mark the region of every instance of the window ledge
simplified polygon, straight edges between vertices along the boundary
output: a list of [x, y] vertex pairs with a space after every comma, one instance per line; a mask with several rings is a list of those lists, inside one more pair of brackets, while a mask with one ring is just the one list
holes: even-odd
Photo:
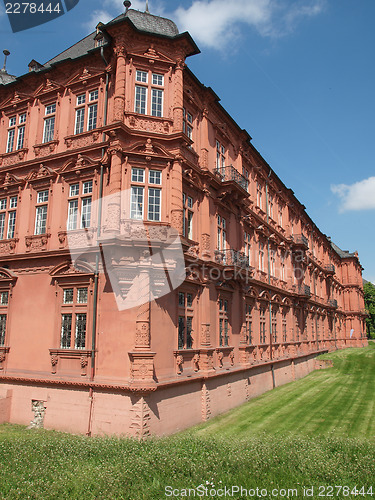
[[6, 254], [6, 255], [10, 254], [14, 254], [17, 243], [20, 240], [17, 238], [12, 238], [10, 239], [6, 239], [0, 240], [0, 254]]
[[46, 156], [53, 153], [59, 143], [60, 142], [56, 139], [48, 142], [39, 144], [33, 145], [34, 153], [36, 157], [41, 156]]
[[51, 236], [50, 232], [38, 235], [26, 236], [25, 237], [26, 252], [35, 251], [44, 251], [48, 248], [47, 247], [48, 240]]
[[28, 148], [24, 148], [16, 150], [15, 150], [11, 152], [1, 154], [0, 157], [0, 166], [4, 167], [12, 165], [18, 163], [23, 160], [28, 151]]
[[49, 349], [51, 365], [51, 373], [56, 374], [60, 360], [73, 360], [77, 365], [77, 372], [80, 367], [80, 376], [87, 376], [87, 368], [92, 351], [85, 349], [68, 349], [58, 348], [56, 349], [53, 348]]

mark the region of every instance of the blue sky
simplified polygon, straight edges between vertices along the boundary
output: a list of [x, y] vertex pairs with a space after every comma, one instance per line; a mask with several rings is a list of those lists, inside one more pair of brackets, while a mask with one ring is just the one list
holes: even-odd
[[[344, 250], [358, 250], [365, 278], [375, 282], [375, 262], [372, 255], [375, 244], [374, 220], [375, 200], [375, 162], [373, 154], [375, 105], [375, 31], [373, 27], [375, 16], [375, 2], [370, 0], [173, 0], [149, 0], [150, 12], [174, 19], [181, 30], [189, 30], [202, 52], [187, 61], [190, 68], [205, 85], [212, 87], [221, 99], [222, 104], [234, 118], [253, 138], [253, 143], [287, 186], [292, 188], [314, 222]], [[122, 0], [80, 0], [78, 6], [63, 16], [39, 27], [13, 34], [6, 16], [0, 12], [0, 49], [10, 49], [7, 71], [18, 76], [26, 72], [29, 61], [35, 59], [43, 63], [88, 34], [99, 21], [105, 22], [123, 11]], [[146, 0], [132, 0], [132, 8], [145, 9]]]

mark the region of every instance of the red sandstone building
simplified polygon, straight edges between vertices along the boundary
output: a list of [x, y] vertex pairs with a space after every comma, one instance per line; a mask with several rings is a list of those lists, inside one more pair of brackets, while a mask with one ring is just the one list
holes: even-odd
[[[138, 435], [169, 433], [209, 418], [277, 385], [302, 376], [313, 369], [315, 354], [332, 349], [364, 345], [364, 306], [360, 263], [357, 255], [339, 250], [319, 229], [251, 143], [251, 138], [222, 108], [215, 93], [200, 82], [185, 65], [186, 58], [200, 52], [188, 33], [180, 33], [172, 21], [131, 9], [43, 65], [32, 60], [27, 74], [17, 78], [0, 71], [0, 420], [26, 424], [33, 420], [44, 421], [44, 427], [91, 434], [110, 433]], [[162, 253], [168, 228], [174, 228], [180, 235], [187, 272], [178, 288], [133, 308], [119, 309], [109, 276], [111, 268], [119, 274], [118, 293], [125, 300], [134, 278], [146, 270], [139, 263], [151, 233], [157, 235]], [[97, 237], [108, 259], [89, 246], [72, 265], [69, 244], [83, 232], [88, 242]], [[98, 201], [109, 195], [111, 200], [104, 208]]]

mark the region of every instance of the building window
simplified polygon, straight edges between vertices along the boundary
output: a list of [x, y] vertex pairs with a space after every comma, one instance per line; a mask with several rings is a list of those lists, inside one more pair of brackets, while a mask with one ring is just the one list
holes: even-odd
[[219, 172], [220, 170], [220, 169], [225, 167], [225, 159], [226, 151], [224, 146], [218, 141], [216, 141], [216, 168]]
[[252, 344], [253, 339], [252, 336], [252, 307], [250, 304], [246, 304], [246, 339], [248, 344]]
[[56, 103], [52, 103], [54, 104], [47, 105], [45, 108], [44, 130], [43, 137], [43, 143], [51, 142], [54, 138], [55, 121], [56, 107]]
[[193, 130], [193, 119], [192, 115], [183, 108], [183, 132], [187, 135], [190, 140], [192, 140]]
[[259, 269], [260, 271], [264, 271], [264, 244], [261, 242], [259, 242]]
[[220, 298], [219, 301], [219, 346], [229, 346], [229, 321], [228, 300]]
[[283, 210], [281, 206], [279, 206], [279, 211], [278, 209], [279, 214], [278, 219], [279, 217], [279, 221], [278, 222], [280, 227], [283, 227]]
[[[9, 153], [13, 151], [15, 146], [17, 150], [24, 148], [25, 131], [26, 113], [22, 113], [9, 118], [9, 125], [7, 139], [6, 153]], [[17, 138], [16, 143], [15, 140], [16, 136]]]
[[285, 256], [283, 253], [281, 256], [281, 266], [280, 268], [281, 274], [280, 276], [282, 281], [285, 281]]
[[193, 223], [192, 225], [193, 217], [193, 198], [183, 193], [183, 236], [191, 240], [193, 239]]
[[[131, 173], [131, 181], [130, 214], [131, 219], [143, 220], [145, 212], [147, 214], [147, 220], [154, 221], [161, 221], [161, 198], [162, 192], [161, 187], [157, 187], [162, 185], [162, 173], [158, 170], [139, 168], [133, 167]], [[147, 206], [145, 211], [145, 194], [147, 201]]]
[[[91, 224], [91, 214], [92, 198], [93, 182], [92, 180], [71, 184], [69, 187], [68, 214], [67, 225], [67, 230], [74, 230], [80, 228], [88, 228]], [[80, 211], [80, 217], [79, 214], [79, 209]]]
[[86, 345], [87, 323], [88, 287], [72, 287], [63, 289], [63, 295], [61, 317], [61, 328], [60, 347], [63, 349], [85, 349]]
[[135, 100], [135, 112], [141, 114], [151, 114], [151, 116], [161, 117], [163, 116], [164, 92], [164, 75], [147, 71], [137, 70], [136, 73]]
[[251, 237], [249, 233], [245, 232], [244, 233], [244, 252], [246, 257], [246, 261], [249, 266], [251, 263]]
[[9, 301], [9, 291], [0, 291], [0, 346], [4, 346], [5, 344], [6, 331], [7, 321], [7, 309]]
[[287, 341], [287, 312], [285, 311], [283, 311], [282, 318], [282, 330], [283, 342], [286, 343]]
[[18, 202], [18, 196], [11, 196], [6, 198], [0, 199], [0, 240], [7, 238], [7, 239], [11, 239], [15, 237], [16, 210]]
[[193, 301], [194, 301], [193, 294], [188, 292], [178, 292], [178, 349], [191, 349], [193, 346], [193, 339], [192, 335], [193, 331], [193, 318], [194, 314]]
[[261, 344], [265, 344], [266, 342], [266, 311], [265, 307], [261, 307], [260, 310], [260, 342]]
[[84, 132], [85, 130], [89, 131], [95, 129], [97, 126], [98, 102], [98, 97], [99, 93], [98, 89], [86, 92], [77, 96], [76, 104], [75, 121], [75, 129], [74, 133], [77, 134]]
[[274, 308], [271, 312], [271, 326], [273, 342], [276, 343], [277, 343], [277, 312]]
[[6, 325], [7, 321], [7, 315], [5, 314], [0, 314], [0, 346], [4, 346], [5, 344]]
[[257, 206], [261, 209], [263, 209], [262, 202], [262, 187], [261, 183], [258, 182], [257, 185]]
[[271, 276], [275, 276], [276, 270], [276, 252], [275, 250], [271, 250], [270, 253], [270, 274]]
[[226, 219], [218, 215], [217, 218], [217, 250], [220, 251], [225, 251], [226, 249]]
[[39, 235], [47, 233], [46, 232], [47, 219], [48, 205], [49, 193], [48, 189], [43, 191], [39, 191], [37, 194], [36, 215], [35, 220], [35, 235]]
[[269, 198], [269, 216], [272, 220], [273, 219], [273, 215], [274, 205], [273, 197], [270, 193]]

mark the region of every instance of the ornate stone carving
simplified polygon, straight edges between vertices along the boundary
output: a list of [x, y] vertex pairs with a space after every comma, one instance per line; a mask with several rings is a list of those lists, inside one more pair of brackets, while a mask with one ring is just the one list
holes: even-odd
[[208, 258], [209, 258], [211, 254], [210, 251], [210, 235], [206, 233], [203, 233], [201, 237], [202, 251], [202, 256]]
[[130, 115], [128, 121], [129, 126], [135, 129], [145, 131], [158, 133], [165, 134], [170, 132], [171, 124], [168, 120], [152, 117], [141, 117]]
[[37, 251], [45, 251], [47, 248], [48, 239], [50, 238], [50, 234], [42, 234], [44, 235], [39, 235], [27, 236], [25, 237], [26, 251], [26, 252]]
[[5, 353], [1, 353], [0, 356], [0, 370], [3, 370], [3, 363], [6, 359], [6, 357]]
[[210, 394], [206, 384], [207, 383], [203, 382], [201, 392], [201, 404], [202, 410], [201, 412], [203, 421], [207, 421], [210, 418], [211, 414]]
[[58, 356], [56, 355], [51, 355], [51, 363], [52, 367], [51, 369], [51, 373], [54, 374], [56, 373], [56, 367], [58, 363]]
[[14, 254], [17, 242], [19, 241], [18, 238], [12, 238], [14, 239], [4, 240], [0, 243], [0, 254], [6, 254], [4, 255], [10, 254]]
[[223, 352], [219, 351], [221, 352], [218, 352], [217, 357], [219, 365], [219, 368], [222, 368], [223, 366], [223, 356], [224, 358]]
[[130, 362], [131, 360], [130, 375], [131, 383], [133, 384], [142, 383], [142, 387], [147, 383], [151, 385], [155, 385], [154, 378], [154, 367], [153, 360], [155, 353], [151, 353], [150, 351], [141, 351], [137, 352], [129, 352]]
[[135, 348], [149, 348], [150, 346], [150, 326], [149, 321], [137, 321], [136, 326]]
[[81, 376], [85, 376], [87, 375], [88, 357], [87, 355], [83, 355], [80, 357], [81, 375]]
[[200, 358], [199, 354], [195, 354], [192, 360], [193, 364], [193, 368], [195, 372], [199, 371], [199, 362]]
[[181, 235], [183, 231], [183, 210], [181, 209], [173, 209], [171, 215], [171, 224], [178, 232]]
[[54, 140], [49, 142], [45, 144], [41, 144], [35, 145], [33, 147], [35, 156], [37, 157], [42, 156], [47, 156], [53, 153], [54, 152], [59, 141], [58, 140]]
[[232, 350], [229, 355], [230, 361], [230, 365], [233, 366], [234, 364], [234, 353]]
[[139, 439], [144, 439], [150, 435], [150, 428], [149, 424], [151, 417], [150, 413], [150, 409], [144, 397], [140, 395], [137, 399], [133, 405], [131, 410], [132, 414], [132, 420], [130, 426], [131, 429], [133, 429], [134, 435]]
[[205, 323], [207, 324], [201, 324], [201, 345], [205, 347], [207, 347], [211, 345], [210, 332], [210, 324]]
[[35, 428], [37, 429], [45, 427], [44, 426], [44, 418], [46, 409], [44, 401], [36, 400], [32, 400], [32, 410], [34, 414], [34, 418], [30, 423], [30, 424], [27, 429], [31, 429]]
[[181, 374], [182, 372], [183, 359], [182, 355], [177, 355], [176, 358], [176, 360], [177, 374]]

